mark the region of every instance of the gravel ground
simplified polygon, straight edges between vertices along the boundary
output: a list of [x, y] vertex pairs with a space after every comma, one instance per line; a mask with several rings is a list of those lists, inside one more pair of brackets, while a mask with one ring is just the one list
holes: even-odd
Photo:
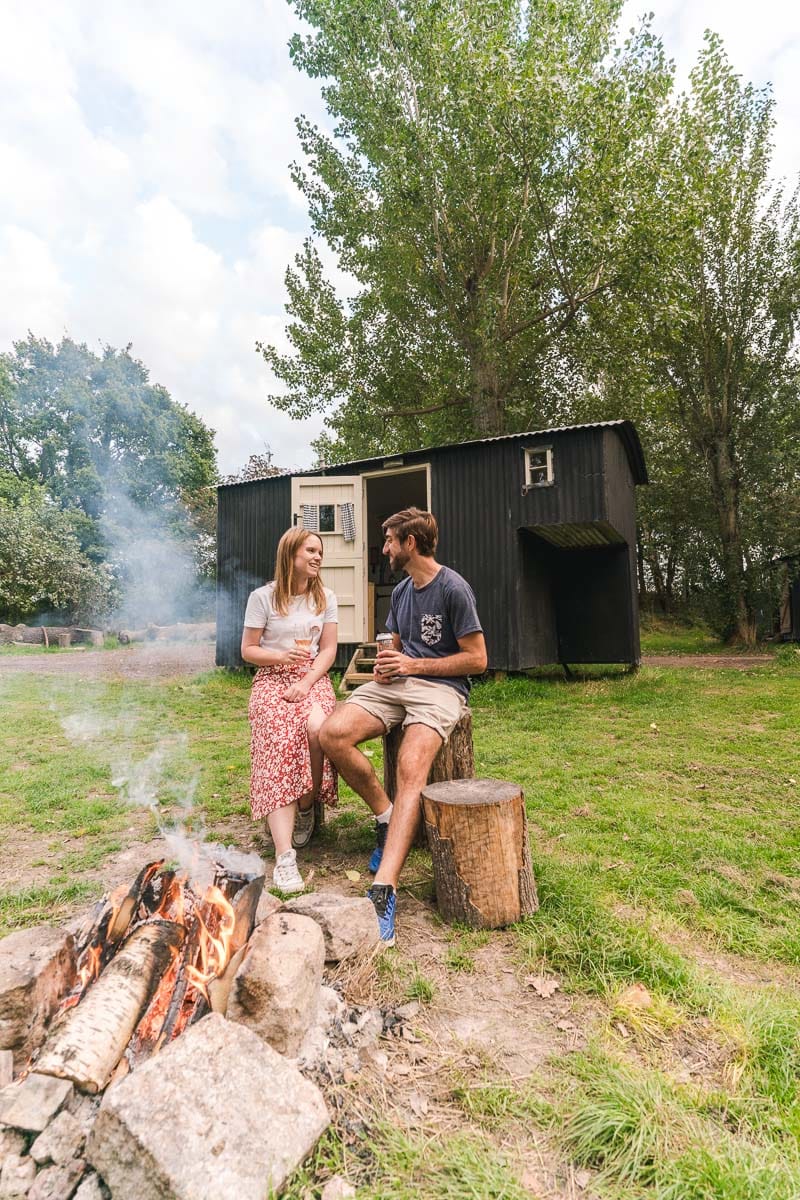
[[[0, 656], [0, 673], [18, 672], [98, 678], [147, 680], [191, 676], [215, 668], [215, 648], [212, 642], [184, 643], [164, 642], [140, 644], [109, 651], [74, 650], [58, 653], [47, 653], [37, 647], [24, 654]], [[646, 667], [673, 667], [700, 669], [730, 669], [745, 670], [765, 665], [773, 661], [770, 655], [735, 656], [731, 655], [663, 655], [643, 657], [642, 665]]]
[[163, 642], [138, 644], [115, 650], [96, 651], [75, 649], [58, 653], [49, 653], [38, 648], [22, 654], [0, 656], [0, 675], [13, 672], [76, 676], [86, 678], [147, 680], [191, 676], [215, 668], [215, 646], [213, 642]]

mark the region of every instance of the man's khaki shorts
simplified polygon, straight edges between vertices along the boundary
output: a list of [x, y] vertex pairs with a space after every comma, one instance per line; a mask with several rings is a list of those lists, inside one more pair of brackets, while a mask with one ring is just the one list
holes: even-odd
[[390, 683], [371, 682], [360, 686], [347, 699], [347, 703], [354, 703], [379, 719], [388, 731], [402, 722], [403, 729], [412, 724], [422, 724], [434, 729], [445, 742], [468, 705], [459, 693], [451, 686], [408, 677], [396, 679]]

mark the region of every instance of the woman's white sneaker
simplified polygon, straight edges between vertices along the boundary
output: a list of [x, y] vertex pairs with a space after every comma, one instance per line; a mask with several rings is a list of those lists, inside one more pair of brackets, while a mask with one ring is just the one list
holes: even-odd
[[273, 871], [273, 886], [288, 894], [302, 891], [305, 885], [297, 867], [295, 849], [290, 849], [278, 857]]

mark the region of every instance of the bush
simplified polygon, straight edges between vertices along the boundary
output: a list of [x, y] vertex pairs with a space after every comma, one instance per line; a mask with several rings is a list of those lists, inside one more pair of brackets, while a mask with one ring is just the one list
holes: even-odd
[[91, 562], [81, 550], [72, 514], [59, 508], [41, 489], [31, 487], [13, 499], [0, 496], [0, 615], [9, 623], [23, 622], [47, 612], [56, 612], [68, 621], [83, 622], [102, 616], [116, 601], [116, 584], [107, 566]]

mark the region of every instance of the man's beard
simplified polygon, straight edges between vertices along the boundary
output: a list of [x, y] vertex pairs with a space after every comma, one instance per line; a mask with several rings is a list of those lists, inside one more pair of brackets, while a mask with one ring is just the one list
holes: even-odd
[[411, 556], [402, 550], [398, 550], [396, 554], [389, 556], [390, 567], [393, 572], [404, 570]]

